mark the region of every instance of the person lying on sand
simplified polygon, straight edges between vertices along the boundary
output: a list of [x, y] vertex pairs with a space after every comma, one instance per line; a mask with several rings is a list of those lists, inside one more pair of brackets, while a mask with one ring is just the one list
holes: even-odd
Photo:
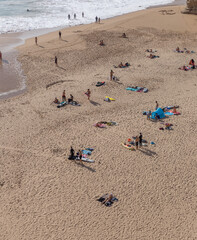
[[111, 193], [109, 194], [105, 194], [101, 197], [98, 199], [97, 200], [106, 206], [111, 206], [113, 203], [114, 202], [119, 200]]
[[160, 57], [158, 56], [157, 56], [151, 53], [149, 56], [146, 56], [151, 59], [158, 58]]
[[104, 41], [102, 40], [101, 39], [99, 45], [102, 46], [104, 46]]
[[117, 66], [120, 68], [122, 68], [124, 66], [122, 62]]
[[56, 96], [53, 102], [57, 104], [61, 103], [60, 102], [57, 98]]
[[187, 71], [191, 68], [190, 67], [184, 65], [178, 69], [182, 70]]

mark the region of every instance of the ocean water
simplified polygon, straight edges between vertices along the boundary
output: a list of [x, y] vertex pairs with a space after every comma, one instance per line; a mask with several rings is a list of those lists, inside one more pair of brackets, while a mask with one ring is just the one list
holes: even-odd
[[[173, 0], [140, 0], [142, 1], [134, 0], [0, 0], [0, 33], [13, 32], [21, 32], [38, 29], [71, 26], [81, 24], [92, 23], [95, 19], [95, 15], [103, 19], [116, 16], [135, 11], [144, 9], [148, 7], [157, 5], [166, 4], [173, 2]], [[77, 17], [76, 19], [72, 18], [74, 13], [76, 13]], [[81, 15], [83, 11], [85, 15], [83, 19]], [[68, 19], [68, 14], [72, 15], [69, 21]]]

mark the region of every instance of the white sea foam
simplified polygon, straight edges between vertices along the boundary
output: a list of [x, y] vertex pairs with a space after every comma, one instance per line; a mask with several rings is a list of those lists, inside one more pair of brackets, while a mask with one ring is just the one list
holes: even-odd
[[[88, 23], [93, 22], [96, 15], [102, 19], [124, 14], [126, 13], [144, 9], [150, 6], [166, 4], [174, 1], [172, 0], [141, 0], [140, 2], [136, 0], [98, 0], [100, 1], [92, 0], [0, 0], [0, 33], [13, 32], [22, 32], [36, 29], [72, 26], [79, 24], [84, 24]], [[73, 19], [73, 15], [75, 12], [77, 15], [77, 20]], [[83, 11], [85, 14], [84, 18], [80, 17]], [[68, 20], [68, 14], [72, 15], [71, 16], [71, 20]], [[31, 11], [27, 11], [28, 8]]]

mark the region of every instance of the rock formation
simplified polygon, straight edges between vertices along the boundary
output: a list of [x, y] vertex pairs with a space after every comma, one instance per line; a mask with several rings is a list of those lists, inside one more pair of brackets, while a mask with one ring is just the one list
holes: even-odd
[[197, 14], [197, 0], [187, 0], [187, 6], [185, 10], [184, 9], [183, 13], [193, 14]]

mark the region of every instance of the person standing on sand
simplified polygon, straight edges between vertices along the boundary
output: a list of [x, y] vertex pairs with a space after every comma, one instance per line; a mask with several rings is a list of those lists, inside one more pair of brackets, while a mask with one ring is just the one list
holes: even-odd
[[62, 34], [60, 30], [59, 32], [59, 39], [61, 39], [61, 34]]
[[2, 54], [0, 50], [0, 65], [2, 62]]
[[39, 38], [35, 37], [35, 44], [38, 45], [38, 39]]
[[95, 20], [96, 24], [98, 21], [98, 17], [96, 15]]
[[68, 20], [70, 20], [70, 14], [68, 14]]
[[82, 12], [82, 16], [84, 19], [84, 12]]
[[55, 61], [56, 67], [58, 65], [57, 61], [57, 57], [55, 55]]
[[90, 97], [91, 93], [89, 88], [86, 93], [88, 97], [88, 100], [90, 100]]
[[110, 72], [110, 79], [112, 82], [113, 75], [114, 73], [112, 69]]
[[158, 102], [156, 100], [156, 106], [155, 110], [157, 110], [159, 106]]
[[100, 24], [100, 16], [98, 19], [98, 23]]
[[79, 155], [79, 159], [81, 163], [83, 163], [82, 160], [82, 151], [80, 150], [78, 151]]
[[142, 145], [142, 137], [143, 139], [142, 133], [140, 133], [139, 138], [139, 142], [140, 148]]
[[76, 19], [76, 14], [74, 12], [74, 19]]
[[66, 101], [65, 89], [62, 94], [62, 101]]
[[139, 141], [139, 137], [137, 135], [135, 140], [136, 150], [138, 150]]

